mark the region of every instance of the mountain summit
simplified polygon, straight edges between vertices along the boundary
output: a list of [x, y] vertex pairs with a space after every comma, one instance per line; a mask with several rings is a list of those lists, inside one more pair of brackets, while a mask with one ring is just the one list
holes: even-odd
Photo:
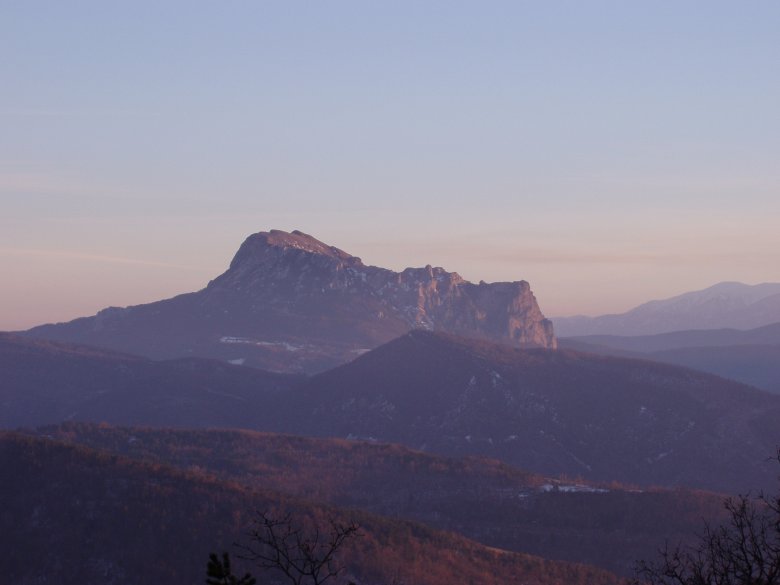
[[416, 330], [394, 340], [342, 366], [314, 376], [284, 396], [290, 401], [276, 412], [273, 430], [293, 434], [370, 439], [452, 456], [480, 455], [548, 475], [562, 474], [598, 481], [617, 481], [643, 485], [685, 486], [735, 492], [746, 484], [767, 490], [778, 484], [776, 470], [766, 453], [774, 453], [780, 416], [780, 397], [719, 377], [667, 364], [569, 351], [522, 350], [484, 340], [468, 339], [443, 333]]
[[565, 336], [602, 335], [652, 335], [676, 331], [730, 328], [745, 330], [780, 322], [780, 283], [768, 283], [749, 285], [737, 282], [722, 282], [705, 289], [686, 293], [671, 298], [647, 302], [625, 313], [605, 315], [594, 317], [579, 316], [554, 318], [558, 335]]
[[346, 361], [412, 329], [434, 330], [498, 341], [521, 347], [556, 348], [552, 323], [543, 316], [527, 281], [473, 284], [440, 267], [408, 268], [400, 272], [363, 264], [361, 259], [299, 231], [272, 230], [249, 235], [235, 255], [227, 271], [210, 282], [205, 289], [158, 302], [124, 308], [107, 308], [94, 316], [60, 324], [39, 326], [23, 333], [28, 336], [74, 342], [121, 350], [158, 359], [188, 356], [212, 357], [274, 370], [316, 372]]

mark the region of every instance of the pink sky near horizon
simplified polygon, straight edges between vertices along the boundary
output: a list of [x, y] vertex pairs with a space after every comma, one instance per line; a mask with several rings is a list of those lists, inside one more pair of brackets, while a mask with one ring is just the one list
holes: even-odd
[[399, 270], [408, 266], [439, 265], [472, 281], [528, 280], [546, 316], [622, 312], [648, 300], [669, 297], [724, 281], [780, 282], [780, 76], [774, 74], [780, 61], [780, 3], [767, 0], [739, 4], [722, 0], [638, 3], [613, 1], [485, 2], [300, 3], [106, 2], [91, 0], [73, 4], [45, 0], [7, 5], [0, 20], [0, 105], [0, 331], [91, 315], [103, 307], [144, 303], [199, 289], [224, 270], [246, 235], [274, 228], [303, 231], [377, 265]]
[[[252, 232], [275, 228], [301, 230], [362, 258], [365, 263], [400, 270], [408, 266], [440, 265], [473, 281], [528, 280], [547, 317], [622, 312], [646, 301], [697, 290], [725, 280], [737, 280], [750, 284], [780, 280], [778, 273], [766, 270], [767, 265], [778, 267], [776, 248], [767, 250], [765, 258], [752, 254], [752, 261], [744, 260], [751, 254], [736, 248], [724, 234], [723, 248], [708, 252], [676, 252], [672, 247], [643, 250], [641, 245], [614, 251], [607, 248], [582, 249], [557, 247], [544, 242], [532, 247], [512, 240], [511, 234], [458, 235], [427, 237], [420, 231], [397, 240], [378, 231], [356, 230], [340, 233], [333, 227], [325, 235], [298, 225], [267, 225]], [[0, 273], [13, 275], [0, 283], [3, 301], [0, 313], [0, 330], [17, 330], [48, 322], [58, 322], [92, 314], [107, 306], [124, 306], [149, 302], [200, 289], [226, 269], [233, 255], [248, 232], [233, 236], [224, 226], [206, 236], [202, 227], [173, 240], [161, 229], [148, 229], [144, 245], [133, 250], [132, 229], [106, 235], [102, 254], [69, 248], [66, 241], [59, 249], [52, 247], [0, 248]], [[102, 228], [108, 232], [114, 225], [110, 222]]]

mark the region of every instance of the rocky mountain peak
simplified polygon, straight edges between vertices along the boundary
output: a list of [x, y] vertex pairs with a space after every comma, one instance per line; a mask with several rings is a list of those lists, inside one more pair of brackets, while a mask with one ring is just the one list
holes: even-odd
[[240, 247], [229, 267], [233, 269], [247, 263], [253, 264], [267, 260], [269, 256], [274, 257], [286, 253], [322, 256], [352, 265], [361, 264], [360, 258], [351, 255], [333, 246], [328, 245], [307, 234], [297, 230], [286, 232], [282, 230], [272, 230], [255, 233], [249, 236]]
[[551, 322], [544, 317], [526, 281], [472, 284], [456, 273], [430, 265], [398, 271], [363, 264], [361, 259], [299, 231], [268, 230], [250, 235], [239, 248], [228, 269], [202, 290], [152, 304], [113, 310], [67, 324], [36, 328], [31, 335], [114, 348], [155, 358], [190, 356], [216, 357], [237, 363], [289, 371], [316, 371], [347, 361], [364, 351], [416, 328], [500, 341], [514, 346], [556, 348], [556, 342]]

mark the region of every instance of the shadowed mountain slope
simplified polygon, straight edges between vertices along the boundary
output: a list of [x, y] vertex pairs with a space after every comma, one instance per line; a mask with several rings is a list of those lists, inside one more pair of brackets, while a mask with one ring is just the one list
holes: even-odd
[[681, 331], [649, 336], [620, 336], [600, 335], [566, 338], [560, 340], [561, 347], [606, 355], [631, 356], [680, 365], [720, 375], [776, 393], [780, 393], [780, 322], [750, 330], [724, 329]]
[[[241, 539], [255, 510], [284, 512], [324, 527], [330, 517], [338, 521], [356, 520], [361, 526], [361, 535], [344, 548], [341, 559], [349, 569], [343, 577], [361, 585], [378, 585], [391, 582], [436, 585], [456, 583], [552, 585], [575, 584], [617, 584], [617, 577], [595, 568], [541, 559], [533, 556], [490, 549], [458, 536], [409, 522], [386, 519], [355, 510], [345, 511], [192, 473], [185, 473], [160, 464], [136, 462], [116, 455], [68, 445], [56, 441], [0, 432], [0, 465], [15, 472], [2, 475], [3, 512], [0, 516], [0, 533], [6, 535], [7, 553], [0, 560], [0, 571], [7, 582], [21, 584], [50, 582], [85, 585], [204, 582], [207, 553], [216, 550], [231, 550], [233, 542]], [[257, 574], [260, 585], [270, 585], [269, 574]]]
[[529, 350], [416, 330], [336, 369], [308, 379], [259, 371], [207, 360], [154, 361], [90, 349], [4, 336], [0, 339], [0, 364], [4, 374], [0, 382], [0, 425], [11, 427], [56, 423], [69, 419], [131, 425], [247, 428], [308, 435], [364, 438], [405, 444], [413, 448], [452, 455], [485, 455], [546, 475], [566, 474], [595, 480], [736, 491], [748, 486], [772, 488], [774, 473], [766, 459], [779, 441], [780, 398], [721, 378], [670, 365], [562, 351]]
[[715, 374], [741, 382], [749, 384], [776, 394], [780, 394], [780, 345], [739, 345], [739, 346], [687, 348], [649, 353], [646, 358], [667, 363], [676, 364]]
[[780, 397], [711, 375], [669, 365], [566, 351], [526, 350], [416, 330], [350, 363], [312, 378], [300, 389], [287, 417], [280, 418], [279, 430], [301, 434], [368, 438], [405, 444], [417, 449], [453, 455], [479, 454], [497, 458], [523, 468], [547, 474], [565, 473], [590, 479], [671, 486], [683, 485], [723, 491], [738, 491], [747, 485], [773, 488], [775, 473], [768, 460], [780, 438]]
[[268, 404], [277, 396], [301, 382], [302, 377], [234, 366], [217, 361], [192, 358], [163, 362], [87, 347], [0, 334], [0, 429], [56, 423], [69, 419], [124, 424], [178, 427], [229, 427], [264, 428], [270, 416]]
[[274, 230], [249, 236], [237, 252], [228, 270], [200, 291], [149, 304], [104, 310], [95, 315], [60, 324], [39, 326], [24, 333], [29, 336], [105, 347], [158, 359], [198, 356], [226, 360], [271, 370], [298, 372], [323, 371], [417, 327], [491, 339], [519, 346], [555, 347], [552, 324], [544, 318], [526, 281], [473, 284], [439, 267], [409, 268], [399, 273], [361, 263], [361, 259], [297, 231], [290, 233]]
[[591, 335], [566, 338], [568, 341], [579, 342], [616, 348], [628, 351], [648, 353], [686, 348], [713, 347], [727, 347], [745, 345], [775, 345], [780, 346], [780, 323], [775, 323], [749, 330], [731, 329], [714, 329], [675, 331], [661, 334], [633, 336], [607, 335]]

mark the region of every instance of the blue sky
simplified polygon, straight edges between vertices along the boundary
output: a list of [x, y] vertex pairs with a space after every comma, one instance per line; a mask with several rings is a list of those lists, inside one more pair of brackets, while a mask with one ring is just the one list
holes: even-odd
[[199, 288], [223, 270], [247, 234], [273, 228], [302, 230], [375, 263], [397, 269], [431, 262], [475, 280], [529, 280], [546, 314], [603, 313], [727, 280], [780, 281], [780, 35], [780, 5], [776, 2], [141, 2], [5, 2], [0, 16], [0, 330], [88, 315], [105, 306], [140, 303]]

